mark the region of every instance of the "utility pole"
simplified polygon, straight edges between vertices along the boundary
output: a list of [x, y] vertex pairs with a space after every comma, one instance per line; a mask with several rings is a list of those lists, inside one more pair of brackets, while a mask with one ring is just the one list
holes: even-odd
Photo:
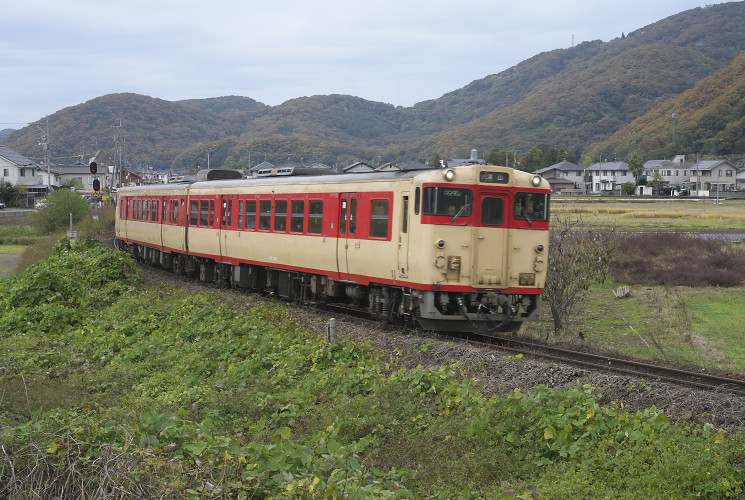
[[52, 180], [51, 177], [51, 165], [49, 147], [49, 127], [48, 118], [46, 118], [45, 122], [45, 126], [44, 130], [38, 123], [32, 123], [41, 131], [41, 140], [39, 144], [41, 145], [44, 151], [46, 166], [47, 164], [48, 183], [47, 190], [47, 194], [51, 193]]
[[119, 171], [120, 173], [122, 158], [122, 140], [121, 133], [122, 123], [120, 118], [118, 125], [110, 126], [110, 128], [114, 129], [115, 155], [114, 162], [115, 162], [113, 176], [114, 174], [114, 178], [112, 183], [114, 188], [119, 188], [121, 181]]

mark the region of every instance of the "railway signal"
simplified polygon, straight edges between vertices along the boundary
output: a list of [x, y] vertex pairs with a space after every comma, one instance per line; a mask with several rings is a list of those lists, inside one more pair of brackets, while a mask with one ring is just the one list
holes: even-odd
[[101, 191], [100, 190], [100, 183], [99, 179], [94, 179], [93, 182], [93, 188], [95, 192]]
[[92, 174], [96, 174], [97, 172], [97, 163], [94, 161], [89, 164], [90, 172]]

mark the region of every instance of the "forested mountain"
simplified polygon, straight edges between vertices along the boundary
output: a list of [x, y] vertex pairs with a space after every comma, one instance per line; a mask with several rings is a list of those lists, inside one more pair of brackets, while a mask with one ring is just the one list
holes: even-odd
[[[659, 106], [683, 95], [707, 77], [729, 66], [745, 49], [745, 2], [741, 1], [688, 10], [607, 42], [595, 41], [539, 54], [505, 71], [485, 77], [437, 99], [421, 102], [411, 107], [398, 107], [350, 96], [333, 95], [296, 98], [272, 108], [247, 97], [233, 96], [172, 102], [134, 94], [113, 94], [56, 112], [48, 117], [53, 157], [113, 148], [113, 132], [124, 133], [126, 157], [130, 163], [158, 167], [190, 167], [205, 160], [209, 149], [213, 165], [244, 166], [262, 161], [349, 162], [360, 159], [388, 161], [421, 158], [435, 155], [465, 157], [472, 147], [485, 152], [497, 147], [525, 152], [540, 142], [572, 151], [577, 157], [610, 149], [619, 154], [641, 148], [650, 152], [667, 152], [664, 133], [657, 136], [656, 143], [646, 141], [645, 132], [631, 134], [628, 124], [644, 122], [647, 112], [661, 113]], [[744, 115], [741, 109], [717, 116], [723, 132], [701, 126], [690, 131], [684, 127], [682, 104], [676, 105], [680, 118], [680, 147], [697, 147], [704, 144], [715, 154], [742, 147], [739, 141], [716, 140], [728, 129], [730, 136]], [[1, 141], [26, 156], [38, 157], [38, 130], [26, 128]], [[709, 130], [721, 135], [687, 140], [688, 135]], [[625, 130], [630, 131], [601, 146], [590, 146]]]
[[[587, 149], [586, 154], [594, 156], [623, 157], [636, 150], [646, 157], [669, 158], [681, 152], [693, 152], [716, 155], [745, 154], [745, 52], [730, 65], [698, 83], [695, 87], [679, 96], [662, 102], [648, 112], [614, 134], [607, 140], [594, 144]], [[676, 143], [672, 142], [675, 131]]]
[[192, 99], [176, 101], [176, 103], [187, 105], [201, 110], [219, 114], [227, 114], [248, 111], [254, 111], [266, 107], [266, 105], [248, 97], [236, 96], [219, 97], [202, 99]]

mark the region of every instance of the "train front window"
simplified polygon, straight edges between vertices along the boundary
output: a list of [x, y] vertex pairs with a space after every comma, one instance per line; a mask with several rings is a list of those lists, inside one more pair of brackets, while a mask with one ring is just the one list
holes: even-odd
[[473, 197], [472, 190], [465, 188], [446, 187], [438, 186], [436, 187], [424, 187], [424, 200], [423, 215], [447, 216], [452, 217], [454, 222], [459, 217], [468, 217], [472, 215]]
[[484, 226], [500, 226], [503, 224], [504, 216], [504, 200], [501, 198], [489, 197], [485, 197], [482, 201], [481, 211], [482, 209], [481, 221]]
[[514, 213], [515, 219], [522, 220], [526, 220], [530, 223], [537, 221], [548, 221], [550, 216], [549, 211], [549, 199], [547, 193], [518, 192], [515, 197]]

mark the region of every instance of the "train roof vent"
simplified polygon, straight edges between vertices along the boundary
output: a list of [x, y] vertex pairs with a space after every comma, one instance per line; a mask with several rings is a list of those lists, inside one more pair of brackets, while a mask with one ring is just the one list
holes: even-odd
[[329, 175], [335, 173], [333, 170], [327, 167], [307, 167], [294, 166], [290, 167], [278, 167], [263, 169], [256, 172], [256, 177], [284, 176], [323, 175]]
[[240, 170], [217, 169], [211, 169], [207, 170], [200, 170], [197, 174], [197, 178], [199, 181], [216, 180], [242, 179], [243, 174]]

